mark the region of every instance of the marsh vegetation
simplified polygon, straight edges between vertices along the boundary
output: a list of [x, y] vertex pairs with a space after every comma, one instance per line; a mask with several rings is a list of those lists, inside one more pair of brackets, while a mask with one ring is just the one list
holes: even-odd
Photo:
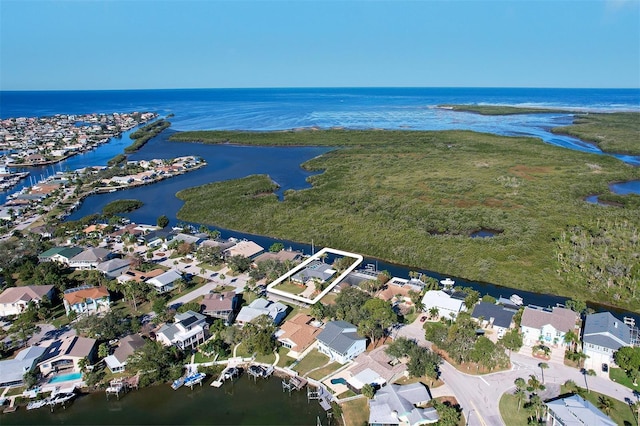
[[[601, 219], [617, 227], [629, 223], [628, 236], [633, 238], [640, 222], [640, 211], [628, 202], [618, 207], [593, 205], [583, 201], [587, 195], [608, 192], [609, 182], [640, 179], [640, 170], [610, 157], [573, 151], [548, 145], [536, 139], [507, 137], [463, 131], [430, 132], [414, 131], [387, 131], [309, 130], [262, 133], [256, 132], [190, 132], [173, 135], [171, 139], [249, 145], [318, 145], [341, 147], [302, 165], [306, 169], [324, 172], [309, 178], [312, 189], [285, 191], [283, 202], [272, 192], [278, 187], [268, 176], [250, 176], [242, 179], [213, 183], [179, 192], [178, 197], [186, 202], [178, 214], [179, 219], [296, 241], [304, 241], [356, 252], [412, 267], [429, 269], [473, 280], [570, 297], [580, 293], [591, 299], [638, 311], [640, 294], [637, 281], [630, 286], [608, 286], [606, 293], [596, 295], [586, 291], [588, 279], [569, 272], [558, 256], [558, 241], [575, 226], [590, 228]], [[469, 238], [472, 233], [482, 229], [500, 231], [491, 238]], [[606, 267], [601, 278], [608, 282]], [[616, 253], [609, 250], [608, 255], [615, 259]]]

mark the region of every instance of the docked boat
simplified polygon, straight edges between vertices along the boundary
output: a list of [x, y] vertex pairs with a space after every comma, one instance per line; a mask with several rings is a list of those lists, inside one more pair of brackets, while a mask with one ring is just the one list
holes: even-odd
[[49, 398], [28, 402], [26, 409], [29, 410], [40, 408], [44, 406], [49, 404], [50, 400]]
[[522, 306], [523, 304], [523, 298], [516, 294], [512, 294], [509, 300], [515, 305], [518, 306]]
[[184, 385], [187, 386], [192, 386], [196, 384], [199, 384], [206, 376], [206, 374], [199, 372], [188, 376], [184, 379]]
[[55, 395], [49, 399], [48, 404], [48, 405], [52, 405], [63, 404], [72, 399], [75, 397], [75, 393], [69, 392], [67, 393], [60, 393]]
[[182, 377], [174, 381], [173, 382], [171, 386], [173, 390], [177, 390], [179, 388], [183, 385], [184, 385], [185, 380], [186, 379]]

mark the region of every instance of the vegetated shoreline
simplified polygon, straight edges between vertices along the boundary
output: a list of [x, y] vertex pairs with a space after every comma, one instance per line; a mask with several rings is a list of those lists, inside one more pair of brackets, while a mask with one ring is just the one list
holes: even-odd
[[640, 112], [631, 112], [597, 113], [571, 109], [555, 109], [493, 105], [440, 105], [438, 108], [484, 115], [507, 115], [549, 113], [569, 113], [574, 115], [574, 121], [572, 125], [553, 128], [551, 131], [556, 134], [575, 137], [587, 142], [594, 144], [604, 152], [632, 155], [640, 155]]
[[[541, 293], [572, 297], [579, 295], [602, 304], [638, 311], [638, 294], [631, 296], [631, 289], [594, 288], [557, 272], [560, 267], [554, 260], [558, 239], [576, 226], [588, 228], [601, 219], [636, 227], [640, 224], [640, 213], [636, 209], [604, 207], [585, 203], [584, 196], [608, 191], [608, 182], [640, 179], [640, 170], [610, 157], [573, 151], [545, 144], [537, 139], [507, 137], [464, 131], [427, 132], [423, 131], [378, 131], [316, 130], [304, 132], [190, 132], [187, 139], [199, 138], [200, 142], [290, 146], [318, 145], [342, 147], [302, 164], [305, 169], [325, 171], [309, 178], [312, 188], [298, 191], [287, 190], [281, 203], [273, 193], [272, 183], [265, 175], [209, 184], [181, 191], [176, 195], [186, 203], [177, 215], [178, 219], [295, 241], [314, 241], [318, 244], [353, 251], [396, 264], [442, 272], [470, 280]], [[500, 235], [483, 239], [468, 238], [471, 232], [480, 228], [504, 230]], [[171, 139], [184, 140], [178, 132]]]

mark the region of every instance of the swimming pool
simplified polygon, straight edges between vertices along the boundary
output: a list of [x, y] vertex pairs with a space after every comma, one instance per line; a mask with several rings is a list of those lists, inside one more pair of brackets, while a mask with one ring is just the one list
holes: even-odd
[[335, 378], [330, 380], [331, 384], [346, 384], [346, 380], [343, 378]]
[[74, 373], [72, 373], [61, 375], [54, 377], [47, 382], [49, 383], [56, 383], [74, 380], [78, 380], [82, 378], [82, 373], [78, 372]]

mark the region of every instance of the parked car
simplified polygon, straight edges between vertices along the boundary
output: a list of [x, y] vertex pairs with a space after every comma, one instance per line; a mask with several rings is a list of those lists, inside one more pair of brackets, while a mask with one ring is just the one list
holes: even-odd
[[604, 363], [602, 365], [602, 372], [606, 372], [604, 373], [608, 372], [608, 364]]
[[427, 318], [427, 316], [423, 316], [420, 318], [420, 322], [425, 322]]

